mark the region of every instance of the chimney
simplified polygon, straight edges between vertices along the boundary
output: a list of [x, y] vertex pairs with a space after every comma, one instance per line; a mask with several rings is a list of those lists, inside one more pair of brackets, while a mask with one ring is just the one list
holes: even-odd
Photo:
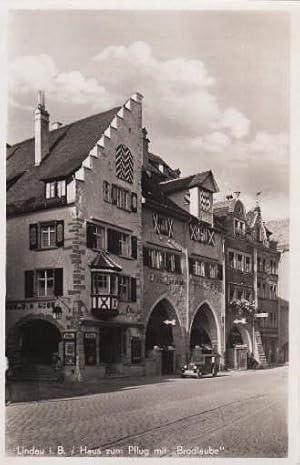
[[144, 128], [142, 129], [143, 135], [143, 166], [146, 167], [148, 166], [148, 162], [149, 144], [150, 141], [147, 136], [147, 132], [146, 128]]
[[45, 108], [45, 96], [44, 91], [39, 91], [38, 96], [38, 103], [35, 112], [35, 128], [34, 126], [35, 134], [35, 165], [39, 166], [43, 159], [49, 152], [49, 114]]

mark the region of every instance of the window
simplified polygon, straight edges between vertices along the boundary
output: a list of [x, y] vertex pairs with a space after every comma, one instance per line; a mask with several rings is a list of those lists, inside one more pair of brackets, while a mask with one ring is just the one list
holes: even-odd
[[131, 236], [125, 233], [111, 229], [107, 229], [107, 250], [111, 253], [127, 258], [132, 258], [137, 259], [137, 240], [136, 236]]
[[133, 157], [128, 147], [122, 144], [117, 147], [116, 152], [116, 177], [129, 183], [133, 183], [134, 168]]
[[85, 363], [87, 365], [95, 365], [97, 357], [96, 356], [96, 333], [88, 332], [89, 333], [84, 333], [84, 343]]
[[29, 298], [38, 297], [36, 298], [44, 297], [48, 297], [59, 296], [63, 295], [63, 269], [59, 268], [53, 269], [41, 269], [37, 270], [25, 271], [25, 297]]
[[143, 248], [144, 261], [144, 265], [154, 269], [165, 270], [172, 273], [176, 273], [180, 274], [182, 273], [181, 264], [181, 259], [180, 255], [162, 251], [157, 249]]
[[103, 226], [97, 225], [91, 223], [87, 223], [87, 247], [98, 250], [105, 250], [106, 246], [105, 235], [105, 229]]
[[130, 247], [129, 249], [130, 244], [129, 239], [129, 235], [122, 233], [120, 233], [119, 236], [119, 254], [120, 256], [129, 257], [130, 255]]
[[234, 226], [236, 236], [237, 235], [245, 235], [246, 230], [245, 227], [245, 222], [235, 219]]
[[239, 289], [238, 288], [237, 295], [237, 299], [239, 300], [243, 299], [244, 294], [243, 290]]
[[270, 287], [270, 299], [272, 300], [276, 300], [277, 296], [277, 286], [275, 284], [271, 284]]
[[243, 255], [239, 254], [237, 254], [236, 268], [239, 270], [243, 270]]
[[120, 301], [124, 301], [126, 302], [130, 300], [129, 278], [129, 276], [119, 276], [119, 295]]
[[235, 295], [235, 289], [234, 287], [230, 285], [229, 288], [229, 301], [230, 303], [233, 299], [234, 301]]
[[249, 301], [250, 303], [252, 300], [252, 292], [250, 291], [245, 291], [245, 299]]
[[245, 259], [245, 271], [247, 272], [251, 272], [251, 258], [248, 256], [246, 256]]
[[209, 264], [209, 274], [210, 278], [214, 278], [214, 280], [217, 276], [218, 270], [218, 268], [216, 264]]
[[46, 199], [58, 198], [62, 198], [66, 196], [66, 181], [64, 180], [60, 180], [56, 181], [46, 182]]
[[92, 277], [91, 275], [92, 281], [92, 294], [95, 295], [117, 295], [118, 293], [118, 279], [116, 275], [109, 274], [97, 272], [92, 272]]
[[64, 221], [54, 221], [46, 223], [37, 223], [29, 225], [29, 245], [31, 250], [38, 249], [44, 249], [60, 247], [64, 245]]
[[110, 184], [106, 181], [104, 181], [103, 184], [103, 195], [104, 201], [109, 202], [110, 202]]
[[203, 261], [195, 260], [194, 263], [193, 272], [196, 276], [200, 276], [205, 277], [205, 263]]
[[234, 253], [230, 251], [229, 252], [229, 266], [233, 268], [234, 268], [234, 263], [235, 265], [234, 258]]

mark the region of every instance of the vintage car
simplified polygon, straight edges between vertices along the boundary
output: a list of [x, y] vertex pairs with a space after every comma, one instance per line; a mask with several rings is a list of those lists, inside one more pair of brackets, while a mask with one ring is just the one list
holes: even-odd
[[219, 370], [219, 355], [216, 353], [208, 353], [197, 356], [198, 357], [191, 360], [188, 364], [184, 365], [181, 369], [181, 378], [189, 377], [193, 377], [200, 378], [204, 375], [210, 374], [214, 377], [216, 376]]

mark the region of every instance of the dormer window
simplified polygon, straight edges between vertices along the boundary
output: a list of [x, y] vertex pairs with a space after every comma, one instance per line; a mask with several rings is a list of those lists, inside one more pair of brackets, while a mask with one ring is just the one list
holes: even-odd
[[51, 181], [46, 183], [46, 199], [59, 198], [65, 197], [66, 195], [66, 181], [64, 180], [54, 180], [56, 181]]
[[246, 228], [245, 223], [246, 222], [235, 219], [234, 222], [234, 229], [235, 235], [245, 235], [246, 231]]

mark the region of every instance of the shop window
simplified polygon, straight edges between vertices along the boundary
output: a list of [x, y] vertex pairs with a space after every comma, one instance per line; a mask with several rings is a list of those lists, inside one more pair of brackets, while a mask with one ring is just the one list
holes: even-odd
[[237, 295], [237, 299], [239, 300], [243, 299], [244, 294], [243, 290], [239, 289], [238, 288]]
[[138, 337], [132, 337], [131, 340], [131, 363], [133, 364], [137, 364], [141, 362], [142, 358], [142, 342], [140, 338]]
[[85, 365], [89, 366], [96, 365], [97, 358], [96, 357], [96, 333], [88, 332], [89, 333], [84, 333], [84, 347], [85, 361]]
[[31, 250], [37, 250], [53, 248], [60, 247], [64, 245], [64, 221], [50, 221], [52, 222], [30, 224], [29, 229], [29, 245]]
[[36, 298], [59, 296], [63, 295], [63, 268], [56, 268], [54, 269], [44, 269], [25, 271], [25, 298], [29, 298], [38, 297]]

